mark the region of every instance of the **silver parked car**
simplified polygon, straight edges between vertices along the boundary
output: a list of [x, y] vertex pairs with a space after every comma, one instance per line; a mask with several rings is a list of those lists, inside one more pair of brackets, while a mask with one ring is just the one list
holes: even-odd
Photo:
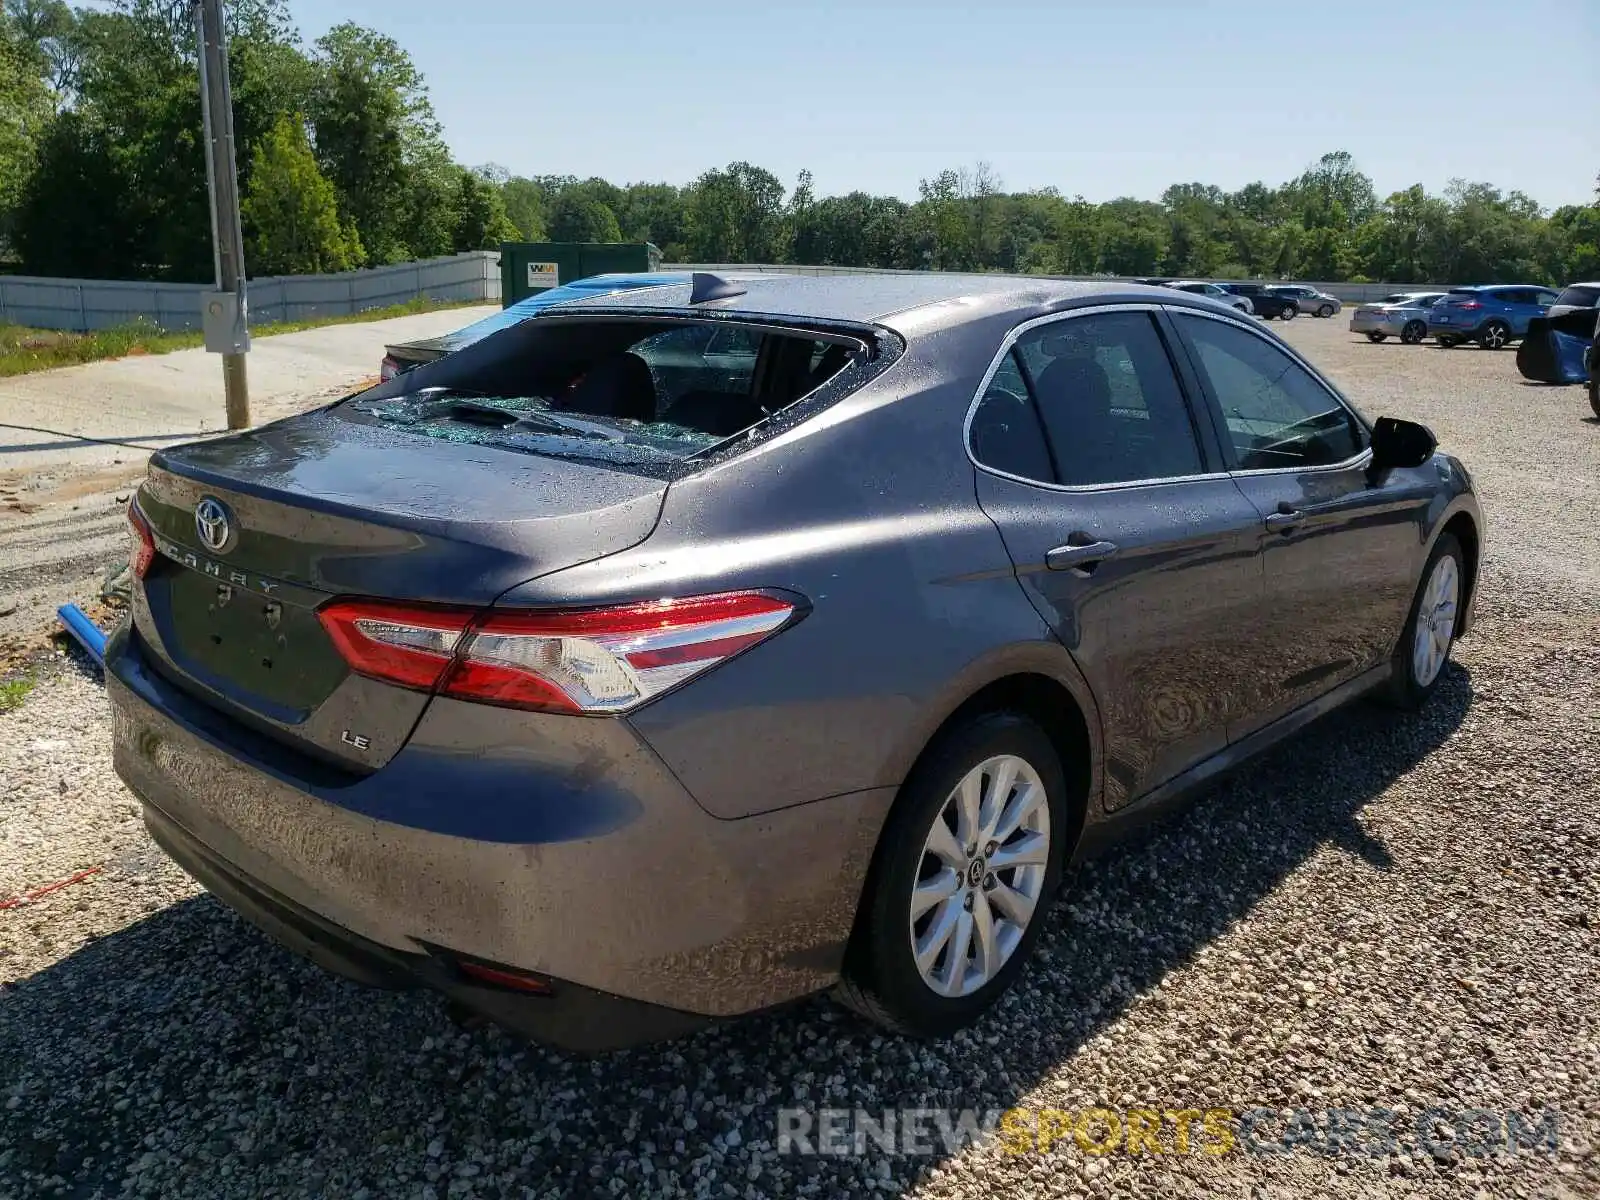
[[1342, 310], [1342, 302], [1336, 297], [1306, 285], [1272, 285], [1267, 288], [1268, 292], [1294, 300], [1300, 313], [1313, 315], [1322, 318], [1330, 318]]
[[1374, 343], [1382, 342], [1392, 335], [1407, 344], [1420, 344], [1427, 335], [1427, 311], [1444, 294], [1439, 292], [1408, 292], [1392, 294], [1375, 303], [1364, 303], [1354, 310], [1350, 325], [1351, 332], [1363, 333]]
[[1253, 315], [1254, 309], [1248, 298], [1228, 291], [1216, 284], [1204, 281], [1192, 280], [1175, 280], [1163, 285], [1170, 288], [1194, 294], [1207, 296], [1231, 307], [1247, 315]]

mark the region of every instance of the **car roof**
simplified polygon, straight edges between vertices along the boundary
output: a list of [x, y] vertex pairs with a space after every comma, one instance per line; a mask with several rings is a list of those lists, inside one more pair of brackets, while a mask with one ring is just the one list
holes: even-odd
[[[767, 274], [744, 276], [742, 294], [693, 306], [695, 311], [754, 314], [812, 321], [886, 325], [897, 330], [915, 322], [919, 329], [960, 324], [966, 319], [1012, 314], [1020, 319], [1059, 307], [1113, 298], [1175, 303], [1174, 292], [1167, 288], [1114, 281], [1068, 281], [1042, 277], [934, 272], [864, 272], [837, 275]], [[692, 286], [687, 280], [670, 286], [571, 301], [561, 307], [567, 311], [591, 308], [613, 310], [688, 309]]]

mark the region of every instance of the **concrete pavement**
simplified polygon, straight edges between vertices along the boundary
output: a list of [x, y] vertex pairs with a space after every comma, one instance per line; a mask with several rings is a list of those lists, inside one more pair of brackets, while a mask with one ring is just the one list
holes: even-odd
[[[130, 443], [145, 450], [226, 429], [220, 358], [197, 348], [160, 355], [138, 356], [47, 371], [0, 380], [0, 479], [15, 480], [38, 473], [54, 476], [72, 468], [103, 468], [116, 462], [143, 461], [142, 450], [81, 440], [88, 438]], [[334, 397], [378, 375], [384, 344], [442, 334], [472, 323], [497, 309], [475, 306], [401, 317], [383, 321], [330, 326], [258, 339], [248, 357], [252, 420], [259, 424]]]

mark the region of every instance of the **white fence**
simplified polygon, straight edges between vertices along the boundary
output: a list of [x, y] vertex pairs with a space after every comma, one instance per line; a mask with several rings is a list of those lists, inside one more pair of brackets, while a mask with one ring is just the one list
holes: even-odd
[[[498, 252], [476, 251], [453, 256], [337, 274], [272, 277], [251, 280], [247, 286], [251, 325], [349, 314], [423, 298], [434, 300], [498, 302], [501, 294]], [[82, 280], [0, 275], [0, 321], [29, 327], [82, 332], [127, 324], [142, 319], [168, 330], [200, 329], [202, 296], [212, 289], [204, 285]]]
[[[838, 266], [818, 266], [750, 264], [662, 264], [662, 270], [698, 270], [714, 272], [730, 272], [823, 275], [868, 273], [917, 274], [922, 272], [899, 269], [892, 270]], [[1380, 298], [1401, 291], [1444, 290], [1450, 285], [1420, 284], [1325, 282], [1295, 280], [1286, 281], [1313, 287], [1348, 303], [1357, 303]], [[1037, 275], [1029, 278], [1108, 283], [1127, 280], [1123, 277], [1076, 275]], [[1233, 282], [1219, 278], [1212, 282]]]

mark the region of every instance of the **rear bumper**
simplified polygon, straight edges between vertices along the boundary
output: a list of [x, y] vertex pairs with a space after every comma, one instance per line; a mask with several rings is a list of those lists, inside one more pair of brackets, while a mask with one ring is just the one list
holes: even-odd
[[536, 1038], [594, 1049], [586, 1024], [562, 1016], [545, 1032], [543, 1015], [564, 1006], [627, 1004], [665, 1010], [658, 1021], [629, 1019], [628, 1028], [659, 1026], [669, 1033], [700, 1019], [752, 1012], [828, 987], [836, 980], [870, 855], [893, 789], [854, 793], [740, 820], [720, 820], [700, 808], [624, 721], [562, 718], [435, 701], [405, 748], [372, 776], [329, 780], [299, 767], [291, 750], [260, 740], [174, 687], [151, 669], [136, 636], [124, 627], [107, 648], [107, 687], [114, 717], [114, 767], [143, 803], [151, 829], [177, 860], [225, 901], [308, 957], [366, 981], [426, 984], [473, 1001], [489, 990], [451, 977], [440, 950], [554, 980], [552, 998], [515, 995], [518, 1011], [489, 1014]]
[[442, 953], [405, 953], [362, 938], [238, 871], [148, 801], [144, 806], [144, 821], [156, 844], [212, 894], [280, 944], [332, 972], [370, 986], [397, 988], [428, 987], [524, 1037], [581, 1053], [604, 1051], [684, 1035], [711, 1023], [716, 1019], [643, 1003], [558, 980], [544, 979], [550, 995], [529, 995], [476, 982], [464, 975], [451, 957]]

